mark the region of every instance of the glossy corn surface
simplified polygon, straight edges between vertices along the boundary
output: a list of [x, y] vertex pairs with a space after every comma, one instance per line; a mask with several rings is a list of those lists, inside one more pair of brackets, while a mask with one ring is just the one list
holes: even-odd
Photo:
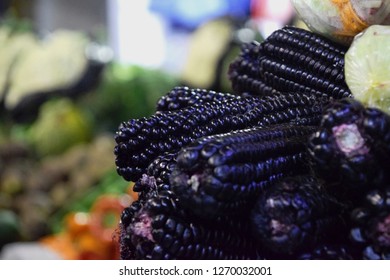
[[347, 49], [343, 46], [337, 44], [317, 34], [301, 29], [294, 27], [285, 27], [274, 32], [261, 43], [254, 42], [246, 44], [242, 46], [241, 54], [231, 63], [228, 75], [234, 91], [240, 94], [257, 96], [268, 95], [272, 95], [276, 92], [304, 92], [320, 96], [328, 96], [338, 99], [352, 96], [346, 84], [344, 74], [344, 55]]
[[199, 216], [212, 218], [217, 215], [232, 214], [240, 215], [248, 209], [260, 192], [277, 180], [285, 176], [300, 173], [307, 172], [308, 168], [307, 161], [306, 144], [308, 136], [315, 130], [315, 126], [276, 125], [266, 128], [259, 127], [201, 138], [178, 152], [177, 163], [170, 177], [170, 182], [173, 190], [181, 200], [184, 206]]
[[309, 94], [299, 93], [290, 93], [271, 96], [265, 96], [261, 98], [253, 97], [230, 96], [225, 99], [196, 104], [178, 110], [157, 112], [152, 116], [139, 119], [132, 119], [120, 125], [115, 136], [116, 145], [114, 150], [115, 156], [115, 161], [119, 175], [130, 181], [137, 181], [146, 171], [148, 166], [160, 155], [167, 153], [174, 153], [183, 147], [190, 144], [200, 137], [228, 132], [240, 129], [250, 128], [256, 126], [265, 127], [273, 124], [292, 123], [299, 125], [309, 125], [318, 124], [321, 116], [323, 106], [330, 101], [326, 98], [317, 98]]

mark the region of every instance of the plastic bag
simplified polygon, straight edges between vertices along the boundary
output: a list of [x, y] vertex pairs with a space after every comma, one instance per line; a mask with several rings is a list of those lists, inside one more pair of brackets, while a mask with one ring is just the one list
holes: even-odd
[[390, 0], [292, 0], [294, 7], [301, 18], [313, 32], [319, 33], [334, 40], [347, 44], [351, 43], [354, 36], [364, 30], [371, 25], [378, 24], [390, 24]]

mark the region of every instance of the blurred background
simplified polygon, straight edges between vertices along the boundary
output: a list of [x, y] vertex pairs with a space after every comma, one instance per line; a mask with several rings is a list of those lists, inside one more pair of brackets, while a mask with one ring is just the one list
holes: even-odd
[[116, 173], [113, 153], [115, 131], [121, 122], [153, 114], [157, 100], [175, 86], [184, 85], [226, 92], [231, 92], [226, 69], [238, 53], [242, 43], [263, 39], [275, 30], [287, 24], [298, 24], [289, 0], [77, 0], [0, 0], [0, 259], [118, 259], [117, 225], [121, 211], [138, 197], [132, 191], [132, 182], [127, 182]]

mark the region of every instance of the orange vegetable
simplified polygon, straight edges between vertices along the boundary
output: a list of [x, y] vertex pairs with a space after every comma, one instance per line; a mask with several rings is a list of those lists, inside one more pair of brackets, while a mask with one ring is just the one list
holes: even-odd
[[108, 195], [106, 195], [97, 199], [93, 206], [91, 210], [91, 214], [90, 226], [91, 234], [93, 235], [101, 241], [107, 243], [112, 243], [113, 241], [115, 231], [118, 227], [120, 216], [122, 212], [125, 207], [121, 202], [120, 198]]
[[74, 260], [78, 258], [79, 253], [74, 246], [73, 240], [70, 235], [66, 233], [56, 235], [52, 235], [45, 237], [40, 240], [41, 243], [54, 251], [58, 254], [65, 260]]
[[75, 245], [77, 249], [78, 253], [77, 259], [86, 260], [86, 259], [90, 259], [99, 260], [108, 259], [110, 248], [104, 243], [99, 239], [89, 232], [83, 234], [76, 240], [75, 241]]
[[76, 212], [70, 212], [65, 218], [65, 224], [67, 232], [73, 237], [77, 237], [77, 236], [86, 232], [89, 231], [89, 227], [90, 217], [88, 213], [79, 212], [75, 213]]

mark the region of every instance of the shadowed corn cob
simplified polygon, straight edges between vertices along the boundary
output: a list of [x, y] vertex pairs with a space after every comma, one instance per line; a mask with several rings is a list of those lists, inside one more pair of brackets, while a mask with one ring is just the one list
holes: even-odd
[[149, 118], [133, 119], [121, 124], [115, 136], [116, 145], [114, 152], [116, 157], [115, 161], [119, 175], [130, 181], [136, 181], [145, 173], [148, 165], [158, 156], [166, 152], [173, 153], [201, 137], [241, 129], [257, 126], [268, 126], [274, 124], [292, 122], [296, 124], [310, 125], [318, 123], [321, 116], [323, 105], [329, 101], [325, 98], [317, 98], [308, 94], [298, 93], [291, 93], [287, 94], [277, 94], [271, 97], [267, 96], [261, 98], [237, 96], [230, 98], [197, 104], [174, 111], [158, 112]]
[[362, 246], [362, 252], [361, 257], [364, 259], [374, 259], [378, 260], [383, 259], [390, 260], [390, 187], [380, 189], [376, 189], [369, 191], [365, 197], [365, 202], [361, 204], [362, 205], [352, 211], [351, 218], [353, 225], [350, 236], [353, 241]]
[[274, 32], [261, 43], [254, 42], [245, 44], [242, 47], [241, 54], [230, 64], [228, 75], [234, 91], [240, 94], [247, 94], [257, 96], [274, 94], [276, 92], [305, 92], [321, 96], [326, 95], [337, 99], [352, 96], [345, 82], [344, 75], [344, 55], [347, 48], [331, 41], [315, 33], [294, 27], [285, 27]]
[[390, 164], [390, 117], [377, 109], [365, 108], [358, 101], [351, 99], [346, 99], [335, 102], [325, 110], [320, 126], [316, 132], [310, 137], [308, 145], [315, 172], [330, 184], [334, 185], [334, 191], [351, 198], [358, 197], [366, 192], [359, 190], [371, 188], [375, 186], [384, 185], [389, 181], [389, 175], [388, 168]]
[[[144, 173], [141, 178], [138, 180], [134, 186], [135, 191], [140, 192], [138, 202], [142, 204], [146, 202], [150, 198], [157, 196], [162, 192], [172, 191], [172, 188], [169, 182], [162, 184], [158, 185], [158, 177], [150, 176]], [[230, 227], [235, 227], [236, 221], [233, 216], [225, 216], [227, 215], [217, 216], [211, 220], [209, 218], [203, 219], [199, 216], [193, 215], [192, 211], [188, 211], [187, 213], [190, 217], [202, 222], [205, 225], [211, 222], [213, 227], [217, 224], [224, 225], [222, 226], [230, 225]], [[187, 207], [180, 206], [184, 209]], [[170, 172], [174, 169], [170, 169], [169, 172]], [[176, 163], [176, 156], [175, 161]]]
[[258, 41], [252, 41], [254, 42], [243, 44], [242, 46], [240, 55], [233, 61], [229, 67], [228, 77], [231, 81], [233, 89], [238, 93], [244, 95], [244, 96], [249, 95], [259, 96], [266, 95], [271, 95], [281, 92], [273, 88], [262, 80], [258, 78], [259, 76], [260, 62], [259, 57], [261, 56], [263, 47]]
[[141, 178], [135, 183], [134, 187], [134, 191], [139, 192], [143, 192], [145, 187], [151, 184], [147, 180], [148, 177], [153, 177], [155, 181], [157, 187], [157, 191], [166, 190], [170, 190], [169, 182], [169, 178], [171, 171], [174, 167], [176, 165], [176, 161], [177, 153], [169, 154], [171, 153], [167, 153], [157, 157], [147, 168], [146, 174], [143, 174]]
[[191, 106], [196, 104], [214, 101], [223, 101], [230, 98], [235, 98], [235, 95], [228, 93], [222, 93], [208, 90], [204, 89], [194, 89], [187, 87], [183, 87], [179, 86], [174, 88], [169, 92], [165, 95], [160, 98], [157, 103], [156, 111], [165, 111], [176, 110]]
[[120, 220], [119, 225], [120, 234], [119, 243], [119, 247], [120, 255], [121, 259], [134, 259], [135, 257], [134, 252], [135, 254], [135, 248], [131, 243], [130, 236], [126, 231], [125, 229], [129, 226], [133, 219], [136, 213], [138, 213], [142, 207], [142, 203], [146, 201], [139, 200], [135, 200], [137, 201], [132, 202], [130, 206], [126, 208], [122, 211]]
[[148, 167], [146, 173], [141, 176], [135, 183], [132, 190], [139, 193], [139, 199], [143, 201], [147, 200], [150, 196], [161, 191], [171, 189], [169, 182], [169, 177], [176, 163], [177, 152], [173, 154], [167, 153], [157, 157]]
[[159, 192], [172, 190], [169, 183], [169, 177], [176, 163], [177, 152], [173, 154], [167, 153], [157, 157], [148, 167], [146, 173], [141, 176], [135, 183], [133, 187], [133, 191], [138, 193], [138, 200], [141, 204], [145, 202], [150, 198], [158, 195]]
[[351, 251], [353, 250], [347, 246], [341, 245], [340, 244], [336, 245], [328, 245], [324, 244], [326, 245], [321, 245], [317, 247], [310, 252], [304, 253], [298, 256], [297, 259], [302, 260], [352, 260], [354, 259], [354, 255]]
[[298, 126], [286, 125], [276, 125], [265, 128], [254, 128], [201, 138], [181, 150], [178, 154], [176, 167], [172, 172], [170, 179], [172, 189], [179, 198], [185, 208], [199, 216], [211, 219], [218, 215], [239, 214], [248, 210], [251, 204], [259, 192], [276, 180], [284, 176], [308, 171], [307, 161], [306, 144], [307, 137], [315, 130], [316, 126]]
[[[242, 223], [238, 223], [235, 227], [223, 226], [219, 224], [213, 226], [209, 224], [203, 225], [200, 221], [193, 220], [179, 207], [174, 194], [168, 191], [162, 191], [144, 202], [140, 208], [138, 206], [136, 214], [131, 210], [125, 209], [126, 214], [121, 215], [126, 220], [121, 222], [121, 255], [122, 259], [253, 259], [258, 257], [255, 246], [248, 235], [248, 226]], [[131, 215], [126, 213], [130, 211]]]
[[347, 207], [338, 201], [332, 196], [327, 193], [318, 180], [310, 176], [299, 176], [283, 179], [261, 193], [251, 213], [254, 235], [258, 242], [268, 250], [271, 258], [276, 258], [296, 255], [297, 254], [310, 251], [323, 242], [332, 241], [348, 236], [346, 227], [342, 216], [346, 214]]

